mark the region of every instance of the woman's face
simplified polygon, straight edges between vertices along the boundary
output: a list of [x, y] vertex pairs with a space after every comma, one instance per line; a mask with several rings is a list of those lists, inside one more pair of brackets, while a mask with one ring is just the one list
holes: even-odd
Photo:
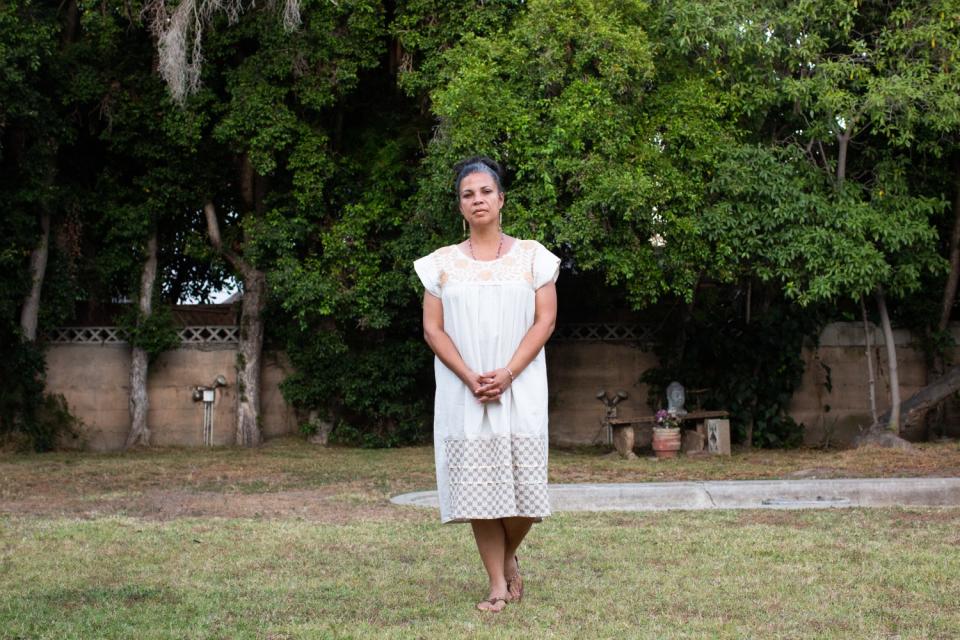
[[459, 205], [460, 211], [470, 226], [499, 223], [499, 213], [504, 201], [503, 193], [499, 191], [492, 175], [482, 171], [472, 173], [464, 177], [460, 182]]

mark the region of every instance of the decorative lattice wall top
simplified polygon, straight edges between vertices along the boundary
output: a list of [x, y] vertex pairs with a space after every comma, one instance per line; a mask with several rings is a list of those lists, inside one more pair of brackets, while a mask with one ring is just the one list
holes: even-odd
[[557, 325], [551, 339], [552, 341], [569, 342], [582, 342], [586, 341], [599, 342], [632, 342], [642, 345], [654, 344], [655, 340], [653, 328], [643, 325], [624, 323], [569, 323]]
[[[559, 342], [630, 342], [642, 345], [649, 345], [655, 342], [652, 328], [643, 325], [620, 323], [570, 323], [557, 326], [551, 340]], [[62, 327], [54, 329], [49, 335], [50, 342], [64, 344], [125, 344], [128, 338], [123, 330], [114, 326], [95, 326], [91, 327]], [[181, 342], [187, 344], [210, 343], [237, 343], [239, 327], [226, 325], [184, 326], [178, 331]]]
[[[62, 327], [54, 329], [48, 336], [51, 343], [72, 344], [124, 344], [128, 341], [126, 333], [118, 327], [112, 326], [100, 326], [98, 327]], [[208, 326], [189, 326], [180, 328], [178, 332], [181, 342], [190, 344], [205, 343], [237, 343], [239, 327], [235, 326], [212, 325]]]

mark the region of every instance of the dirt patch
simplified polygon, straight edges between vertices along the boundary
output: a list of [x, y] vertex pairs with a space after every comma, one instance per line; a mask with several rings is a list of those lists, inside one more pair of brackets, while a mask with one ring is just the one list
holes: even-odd
[[[436, 519], [436, 512], [389, 504], [390, 496], [434, 487], [434, 451], [429, 447], [374, 450], [312, 446], [296, 438], [271, 440], [259, 448], [171, 449], [155, 448], [119, 453], [0, 454], [0, 514], [79, 517], [88, 518], [115, 515], [160, 519], [196, 517], [293, 518], [332, 523], [371, 520]], [[625, 461], [605, 459], [606, 450], [551, 450], [550, 482], [569, 483], [735, 480], [820, 477], [960, 476], [960, 447], [952, 442], [917, 445], [911, 452], [870, 449], [846, 450], [737, 451], [732, 457], [686, 457], [658, 462], [647, 458]]]
[[393, 505], [387, 501], [365, 498], [345, 490], [343, 486], [320, 489], [297, 490], [261, 493], [241, 493], [175, 490], [152, 490], [136, 494], [103, 494], [95, 496], [74, 497], [43, 495], [17, 500], [0, 500], [0, 514], [24, 516], [96, 518], [113, 515], [120, 515], [162, 521], [183, 518], [218, 517], [227, 518], [280, 519], [298, 519], [320, 523], [339, 524], [363, 521], [420, 521], [433, 515], [423, 510]]
[[960, 509], [946, 507], [941, 509], [935, 508], [926, 509], [922, 511], [903, 510], [891, 514], [891, 522], [892, 526], [898, 526], [911, 525], [915, 523], [927, 524], [933, 522], [955, 522], [960, 523]]
[[837, 471], [833, 469], [825, 467], [817, 467], [813, 468], [802, 469], [784, 474], [787, 479], [807, 479], [830, 478], [837, 477]]

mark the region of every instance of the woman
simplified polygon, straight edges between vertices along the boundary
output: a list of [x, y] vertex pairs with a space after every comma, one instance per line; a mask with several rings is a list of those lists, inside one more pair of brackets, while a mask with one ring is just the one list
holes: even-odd
[[460, 212], [470, 232], [465, 242], [441, 248], [413, 264], [424, 286], [423, 319], [425, 340], [435, 354], [436, 391], [434, 425], [437, 476], [442, 522], [470, 522], [481, 558], [489, 577], [489, 596], [476, 605], [481, 611], [500, 612], [510, 600], [520, 601], [524, 589], [515, 552], [534, 523], [551, 514], [547, 492], [547, 380], [543, 346], [554, 329], [557, 305], [555, 284], [559, 271], [559, 259], [536, 241], [514, 239], [502, 233], [500, 211], [504, 203], [500, 166], [488, 158], [473, 157], [457, 165], [456, 189]]

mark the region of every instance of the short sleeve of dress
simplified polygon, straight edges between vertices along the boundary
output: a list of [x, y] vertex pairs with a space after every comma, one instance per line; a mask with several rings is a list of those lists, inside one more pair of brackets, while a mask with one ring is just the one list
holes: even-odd
[[440, 282], [440, 275], [436, 264], [435, 255], [431, 254], [421, 258], [413, 262], [414, 268], [426, 291], [435, 297], [441, 297]]
[[534, 289], [538, 289], [550, 282], [556, 282], [559, 275], [559, 270], [560, 258], [548, 250], [539, 243], [537, 243], [534, 255], [533, 264], [533, 281]]

